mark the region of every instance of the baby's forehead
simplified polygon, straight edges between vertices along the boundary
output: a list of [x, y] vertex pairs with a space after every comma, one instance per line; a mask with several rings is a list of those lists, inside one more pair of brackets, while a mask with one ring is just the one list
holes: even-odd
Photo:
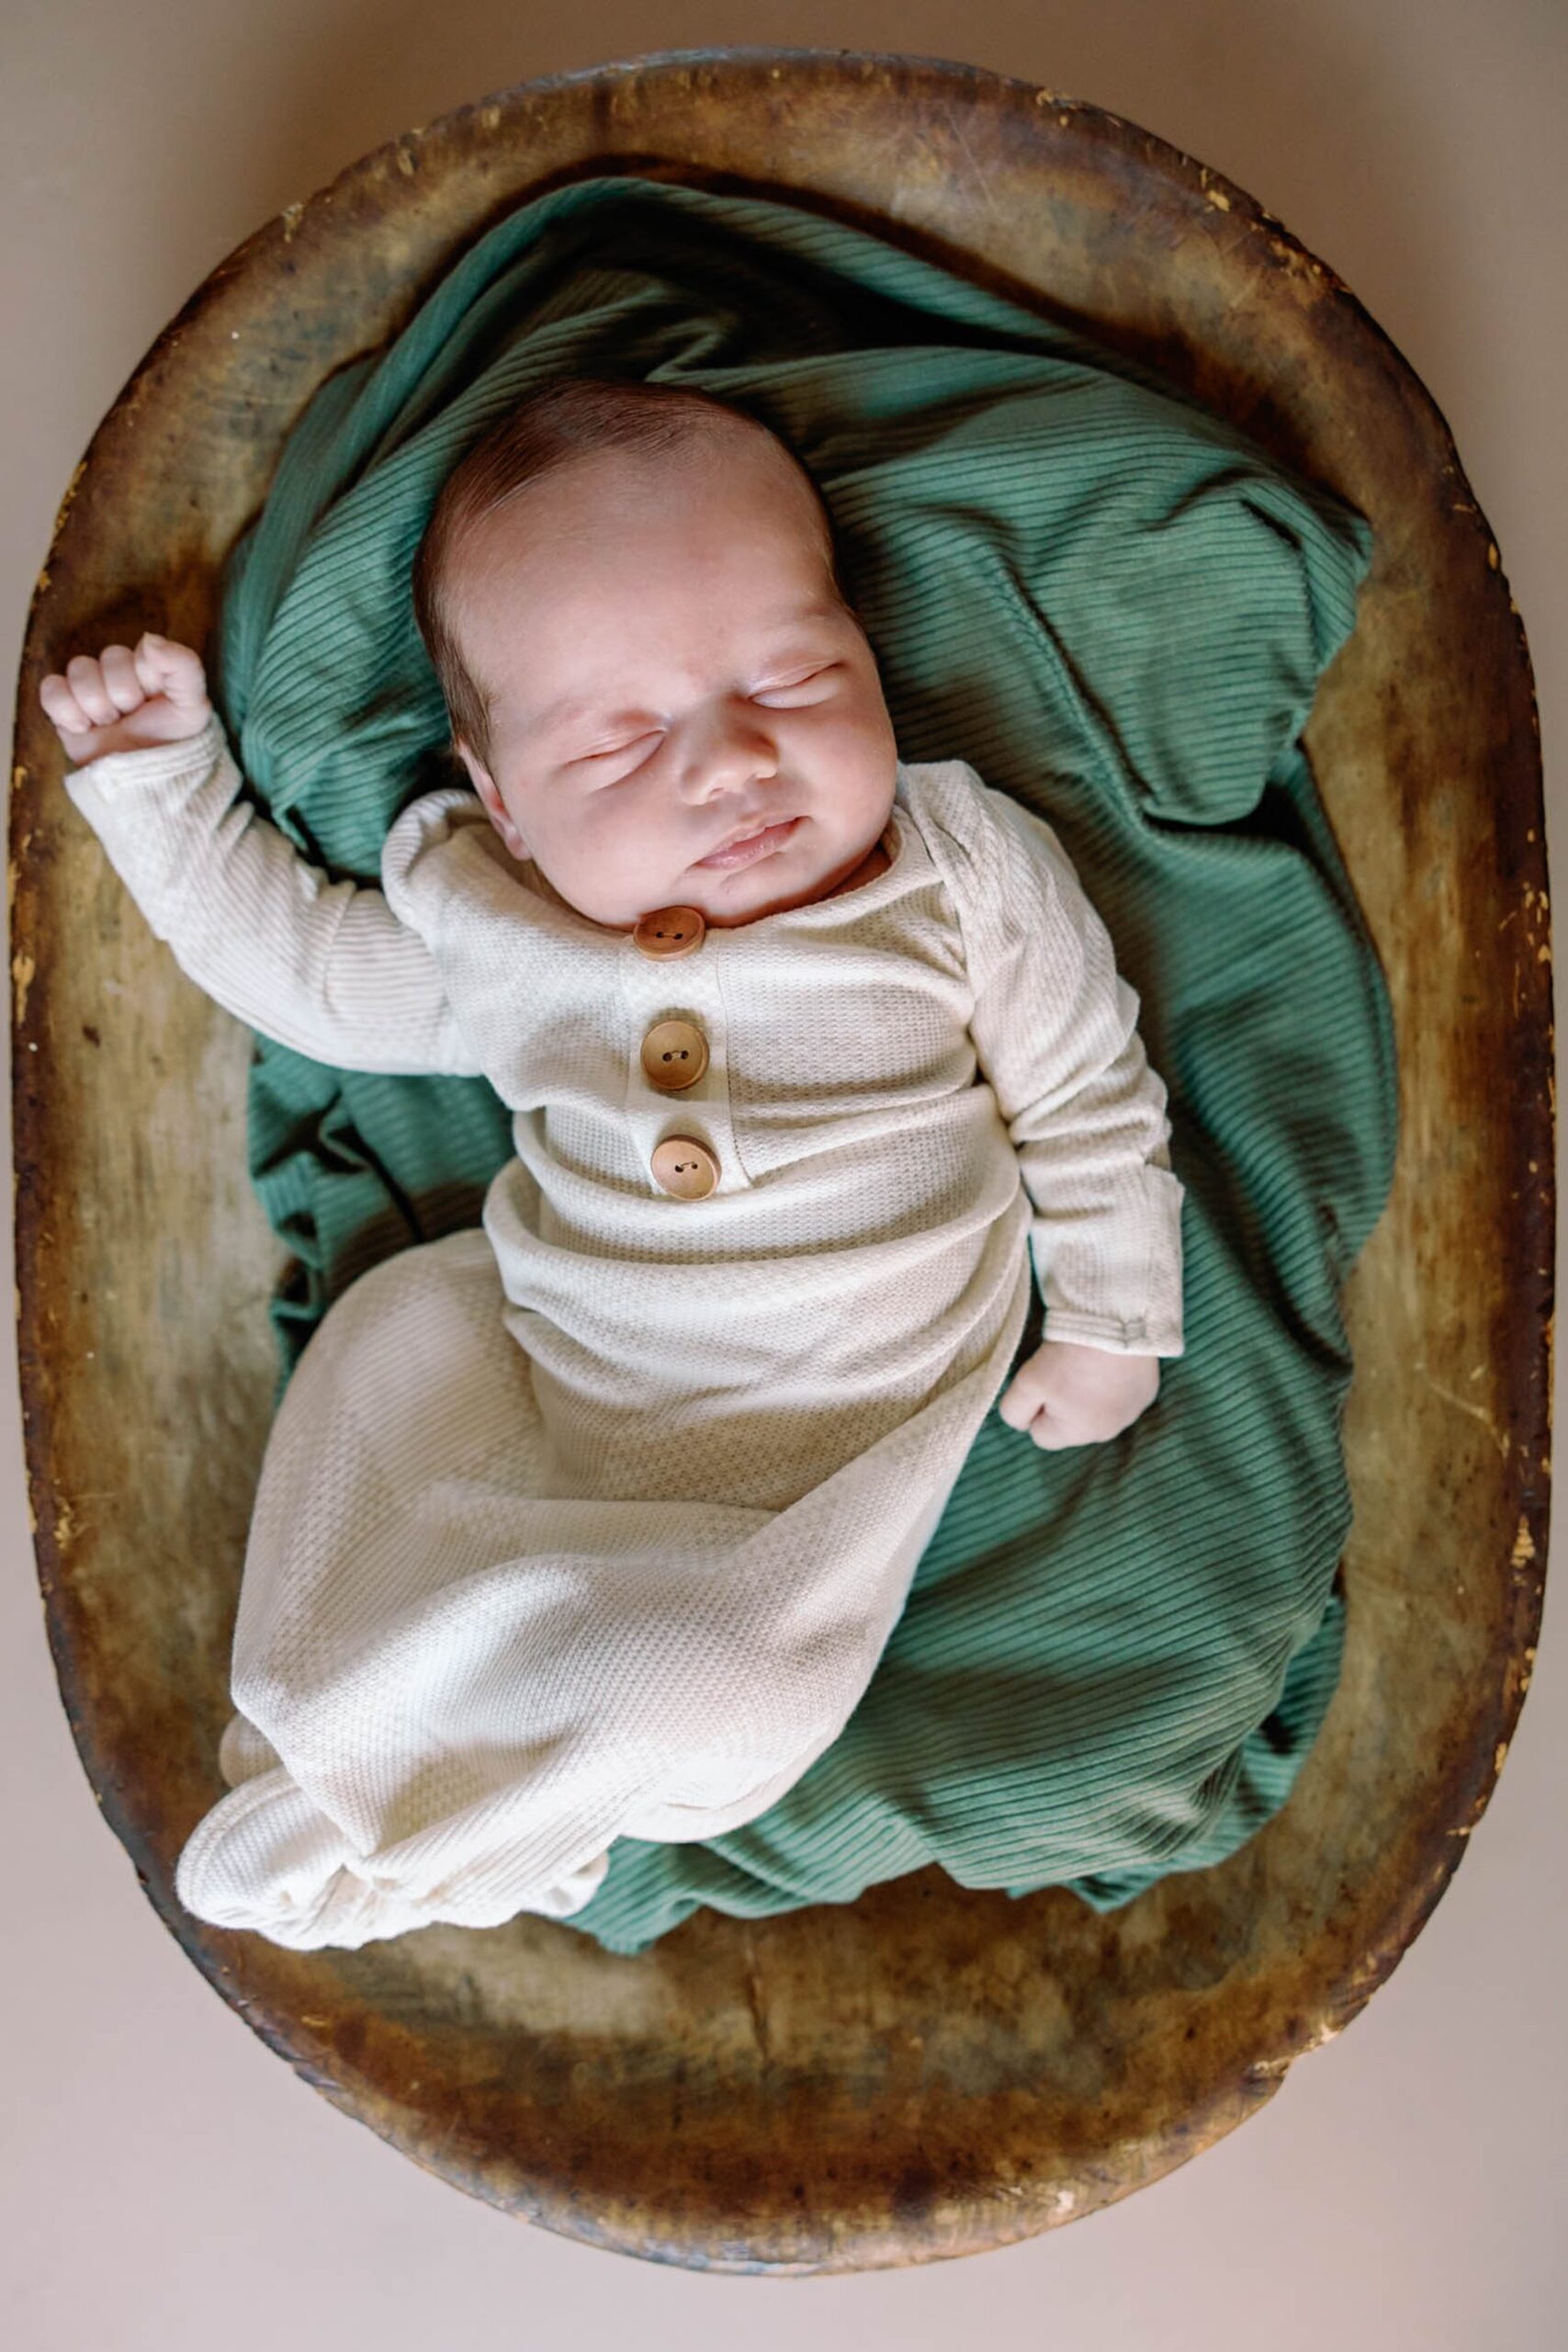
[[[735, 493], [745, 505], [745, 576], [737, 604], [724, 610], [744, 632], [752, 606], [770, 615], [799, 602], [802, 578], [819, 571], [827, 552], [811, 488], [777, 494], [781, 480], [799, 470], [789, 453], [748, 435], [749, 446], [726, 433], [704, 451], [671, 451], [660, 470], [650, 470], [646, 452], [591, 451], [538, 478], [453, 537], [444, 567], [447, 608], [460, 638], [472, 641], [492, 696], [535, 678], [541, 659], [561, 633], [548, 622], [569, 609], [580, 623], [601, 588], [607, 607], [623, 608], [628, 571], [624, 556], [630, 537], [669, 583], [682, 578], [682, 559], [693, 550], [694, 508], [705, 485], [722, 488], [728, 503], [714, 525], [719, 538], [735, 542]], [[675, 597], [674, 609], [703, 608], [690, 625], [701, 634], [711, 627], [708, 564], [699, 550], [693, 564], [691, 598]], [[615, 645], [597, 646], [592, 630], [573, 639], [572, 660], [590, 672], [600, 657], [614, 670], [621, 659]], [[555, 503], [547, 494], [557, 484], [570, 494]], [[566, 601], [552, 613], [552, 589]]]
[[[485, 629], [482, 616], [506, 611], [515, 623], [548, 611], [564, 578], [577, 607], [598, 581], [608, 604], [618, 601], [628, 576], [615, 531], [610, 529], [590, 540], [540, 530], [538, 515], [500, 513], [486, 518], [484, 530], [450, 549], [444, 585], [459, 630]], [[773, 514], [756, 515], [746, 536], [746, 591], [764, 605], [788, 603], [792, 585], [801, 577], [803, 554], [815, 570], [820, 559], [820, 534], [812, 530], [810, 516]], [[667, 515], [649, 514], [639, 524], [638, 549], [677, 577], [692, 543], [689, 527], [677, 509]], [[491, 670], [518, 675], [528, 663], [530, 646], [510, 627], [494, 632], [502, 641], [488, 658]], [[605, 513], [614, 521], [617, 512], [612, 503]]]
[[616, 517], [634, 513], [642, 527], [677, 538], [683, 534], [694, 504], [703, 503], [705, 493], [745, 500], [760, 530], [792, 539], [813, 528], [818, 492], [801, 463], [777, 436], [739, 418], [667, 447], [609, 445], [578, 449], [547, 464], [470, 526], [465, 537], [499, 553], [527, 547], [532, 532], [548, 534], [551, 524], [584, 513]]
[[680, 547], [690, 536], [693, 504], [716, 489], [745, 499], [750, 521], [750, 535], [760, 544], [792, 545], [813, 535], [816, 520], [809, 489], [791, 481], [783, 499], [776, 494], [785, 469], [766, 459], [767, 472], [761, 483], [757, 479], [757, 452], [738, 450], [725, 435], [699, 462], [688, 453], [671, 454], [661, 474], [643, 458], [629, 469], [615, 451], [589, 453], [531, 481], [522, 492], [469, 526], [450, 553], [454, 571], [465, 563], [476, 570], [526, 555], [547, 564], [552, 550], [561, 553], [581, 544], [576, 526], [583, 516], [620, 526], [634, 519], [639, 532]]

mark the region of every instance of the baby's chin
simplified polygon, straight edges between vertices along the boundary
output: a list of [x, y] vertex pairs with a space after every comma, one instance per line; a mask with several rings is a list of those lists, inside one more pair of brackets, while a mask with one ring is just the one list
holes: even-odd
[[782, 850], [759, 859], [748, 866], [728, 871], [690, 868], [683, 886], [683, 902], [696, 906], [712, 928], [758, 920], [772, 912], [813, 903], [852, 887], [870, 865], [883, 839], [880, 832], [873, 842], [849, 857], [825, 863], [818, 857], [806, 865], [789, 858]]
[[674, 873], [665, 888], [632, 910], [623, 905], [618, 910], [580, 903], [555, 885], [536, 863], [535, 870], [556, 901], [602, 928], [630, 933], [644, 917], [668, 906], [696, 907], [710, 928], [722, 928], [758, 920], [773, 911], [813, 902], [851, 886], [873, 858], [886, 832], [886, 823], [865, 848], [825, 861], [813, 842], [811, 855], [790, 854], [804, 848], [809, 827], [804, 821], [785, 842], [743, 866], [708, 867], [698, 862]]

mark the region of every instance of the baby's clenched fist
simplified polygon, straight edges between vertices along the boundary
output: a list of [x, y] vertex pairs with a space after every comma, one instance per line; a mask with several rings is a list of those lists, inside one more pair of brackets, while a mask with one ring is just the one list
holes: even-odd
[[1137, 1419], [1157, 1395], [1160, 1377], [1158, 1357], [1117, 1352], [1070, 1342], [1047, 1340], [1022, 1364], [998, 1400], [998, 1410], [1009, 1426], [1026, 1431], [1042, 1449], [1055, 1450], [1108, 1441]]
[[73, 763], [79, 766], [115, 752], [185, 740], [200, 732], [211, 714], [202, 660], [191, 648], [147, 632], [132, 650], [122, 645], [108, 645], [97, 658], [77, 654], [67, 662], [64, 673], [51, 673], [41, 681], [39, 698]]

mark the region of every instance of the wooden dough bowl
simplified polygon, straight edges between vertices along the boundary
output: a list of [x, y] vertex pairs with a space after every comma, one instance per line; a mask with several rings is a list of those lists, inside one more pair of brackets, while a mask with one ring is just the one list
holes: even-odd
[[[1547, 1544], [1554, 1188], [1551, 976], [1539, 733], [1525, 637], [1488, 531], [1433, 400], [1346, 287], [1237, 187], [1128, 122], [1043, 89], [943, 60], [758, 48], [663, 53], [516, 87], [396, 139], [257, 232], [213, 272], [150, 349], [67, 487], [24, 643], [11, 828], [19, 1353], [35, 1544], [61, 1687], [87, 1775], [163, 1920], [228, 2002], [317, 2089], [431, 2170], [507, 2211], [587, 2243], [671, 2264], [768, 2274], [873, 2268], [987, 2250], [1077, 2217], [1159, 2177], [1258, 2109], [1296, 2058], [1337, 2033], [1387, 1976], [1438, 1901], [1493, 1788], [1531, 1669]], [[1061, 1889], [1023, 1900], [958, 1888], [940, 1870], [754, 1926], [705, 1912], [637, 1958], [615, 1958], [563, 1924], [526, 1918], [482, 1934], [437, 1928], [356, 1952], [295, 1953], [185, 1917], [170, 1884], [178, 1848], [217, 1795], [231, 1614], [276, 1367], [265, 1301], [283, 1261], [245, 1173], [246, 1032], [188, 983], [137, 912], [61, 786], [62, 756], [36, 690], [71, 655], [152, 628], [205, 644], [220, 560], [264, 499], [284, 437], [327, 374], [395, 334], [460, 253], [519, 202], [562, 180], [620, 170], [783, 198], [858, 222], [1149, 360], [1289, 463], [1337, 487], [1374, 522], [1378, 550], [1355, 632], [1319, 691], [1306, 745], [1391, 985], [1401, 1061], [1401, 1148], [1392, 1199], [1345, 1296], [1357, 1371], [1344, 1427], [1354, 1498], [1343, 1682], [1289, 1805], [1235, 1857], [1100, 1917]]]

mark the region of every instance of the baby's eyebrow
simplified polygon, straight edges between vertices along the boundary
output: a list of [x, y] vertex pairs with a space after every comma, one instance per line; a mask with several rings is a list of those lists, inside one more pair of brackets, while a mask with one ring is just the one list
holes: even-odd
[[[635, 707], [627, 707], [615, 712], [602, 712], [592, 696], [565, 696], [558, 698], [531, 718], [525, 713], [518, 723], [525, 729], [541, 734], [551, 734], [589, 717], [598, 717], [604, 725], [618, 724], [642, 715]], [[819, 602], [803, 608], [791, 608], [786, 614], [772, 616], [761, 629], [800, 630], [812, 623], [841, 618], [840, 607], [828, 602]], [[771, 658], [776, 659], [790, 650], [788, 644], [773, 649]]]

